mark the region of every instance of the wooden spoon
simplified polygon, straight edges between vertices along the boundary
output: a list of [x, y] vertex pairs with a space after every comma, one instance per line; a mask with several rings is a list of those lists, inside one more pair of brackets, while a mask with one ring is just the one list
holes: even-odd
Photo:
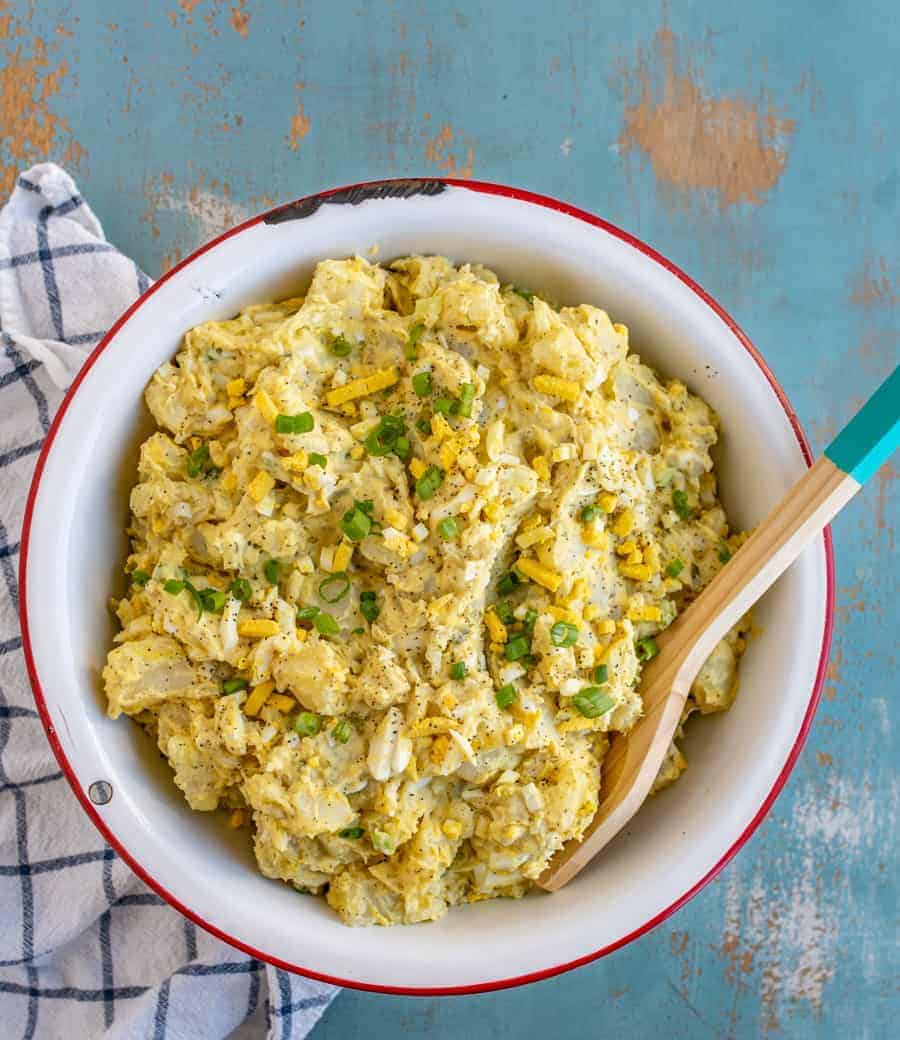
[[900, 370], [899, 366], [801, 479], [682, 615], [655, 639], [660, 651], [643, 669], [640, 688], [645, 712], [630, 732], [616, 735], [602, 763], [601, 800], [596, 813], [580, 841], [571, 841], [554, 856], [537, 883], [552, 892], [569, 882], [628, 822], [643, 804], [659, 771], [680, 720], [685, 701], [695, 677], [714, 647], [800, 554], [900, 444]]

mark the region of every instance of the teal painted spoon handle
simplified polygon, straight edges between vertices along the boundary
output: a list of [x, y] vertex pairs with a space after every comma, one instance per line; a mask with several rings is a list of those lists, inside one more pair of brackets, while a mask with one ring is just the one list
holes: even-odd
[[900, 367], [899, 365], [854, 417], [825, 450], [824, 454], [836, 466], [862, 486], [900, 445]]

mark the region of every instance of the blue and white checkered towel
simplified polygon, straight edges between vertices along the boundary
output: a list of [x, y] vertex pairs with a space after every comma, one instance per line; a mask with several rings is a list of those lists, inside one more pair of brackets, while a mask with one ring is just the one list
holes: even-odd
[[0, 665], [0, 1035], [4, 1038], [148, 1038], [174, 1040], [237, 1036], [280, 1039], [305, 1037], [338, 990], [259, 963], [197, 929], [146, 887], [104, 842], [82, 811], [58, 769], [36, 713], [24, 665], [18, 618], [17, 561], [24, 505], [36, 458], [62, 393], [104, 331], [149, 283], [147, 276], [105, 240], [101, 226], [65, 171], [44, 163], [23, 174], [0, 217]]

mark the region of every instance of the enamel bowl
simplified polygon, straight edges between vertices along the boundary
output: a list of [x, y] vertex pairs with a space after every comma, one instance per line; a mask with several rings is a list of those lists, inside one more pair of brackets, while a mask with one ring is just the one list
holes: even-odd
[[327, 981], [388, 992], [432, 994], [486, 990], [540, 979], [600, 957], [656, 926], [700, 890], [747, 840], [784, 784], [802, 745], [819, 697], [830, 642], [833, 608], [832, 555], [827, 534], [805, 553], [756, 608], [758, 629], [741, 665], [741, 693], [729, 713], [691, 722], [685, 747], [691, 767], [677, 784], [649, 801], [625, 832], [559, 894], [484, 902], [453, 910], [441, 922], [413, 927], [348, 929], [325, 903], [258, 874], [245, 832], [227, 831], [221, 815], [191, 812], [171, 780], [169, 768], [136, 725], [106, 718], [99, 676], [115, 628], [106, 605], [112, 589], [122, 589], [128, 490], [134, 480], [138, 444], [151, 428], [141, 393], [157, 366], [173, 356], [184, 331], [203, 321], [227, 319], [248, 303], [293, 295], [307, 283], [317, 260], [357, 254], [387, 259], [415, 252], [486, 264], [504, 279], [545, 291], [562, 304], [594, 303], [630, 327], [632, 347], [664, 374], [681, 378], [716, 409], [724, 422], [718, 457], [722, 497], [734, 526], [753, 527], [810, 465], [809, 449], [788, 401], [758, 353], [728, 315], [680, 270], [642, 243], [590, 214], [527, 192], [469, 181], [411, 180], [364, 184], [306, 198], [250, 220], [206, 245], [163, 277], [128, 310], [86, 362], [60, 409], [40, 457], [27, 507], [21, 558], [21, 608], [24, 645], [36, 701], [57, 757], [86, 813], [141, 878], [187, 917], [234, 946], [286, 969]]

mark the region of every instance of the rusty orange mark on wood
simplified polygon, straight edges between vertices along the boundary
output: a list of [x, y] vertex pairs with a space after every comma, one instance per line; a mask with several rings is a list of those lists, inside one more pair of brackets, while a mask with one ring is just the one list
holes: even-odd
[[237, 0], [236, 5], [231, 8], [229, 20], [232, 27], [241, 37], [246, 39], [248, 35], [250, 15], [244, 8], [244, 0]]
[[311, 126], [311, 120], [305, 113], [301, 94], [303, 87], [303, 83], [299, 82], [295, 84], [297, 95], [297, 107], [291, 122], [289, 134], [289, 147], [294, 151], [298, 150], [301, 142], [309, 133]]
[[196, 8], [204, 1], [202, 0], [177, 0], [178, 7], [182, 9], [186, 14], [191, 15]]
[[0, 0], [0, 40], [17, 40], [16, 46], [4, 45], [2, 51], [4, 62], [0, 71], [0, 193], [5, 194], [11, 190], [19, 168], [63, 149], [63, 161], [74, 165], [85, 155], [84, 150], [74, 142], [62, 143], [71, 132], [67, 121], [50, 110], [49, 101], [58, 93], [69, 71], [65, 59], [51, 67], [47, 46], [41, 38], [33, 35], [27, 22], [10, 14], [8, 5]]
[[163, 255], [161, 263], [161, 273], [166, 273], [178, 264], [182, 258], [182, 251], [177, 247]]
[[781, 177], [786, 167], [788, 141], [795, 128], [794, 121], [779, 114], [768, 92], [762, 89], [754, 102], [742, 96], [711, 97], [703, 85], [701, 74], [689, 60], [681, 58], [678, 38], [666, 24], [656, 34], [650, 51], [640, 51], [634, 70], [622, 69], [625, 98], [624, 126], [618, 141], [621, 152], [627, 158], [638, 151], [650, 165], [669, 205], [685, 204], [697, 193], [715, 198], [720, 209], [743, 203], [759, 205]]
[[881, 305], [895, 306], [900, 296], [895, 287], [898, 280], [896, 271], [891, 271], [884, 257], [867, 256], [862, 268], [852, 279], [851, 300], [856, 305], [869, 308]]
[[843, 654], [842, 650], [839, 646], [835, 651], [827, 667], [826, 678], [834, 682], [839, 682], [841, 678], [840, 670], [843, 663]]
[[829, 767], [833, 765], [833, 757], [830, 753], [818, 751], [816, 753], [816, 757], [818, 765], [824, 767]]
[[886, 532], [889, 543], [889, 550], [893, 552], [894, 544], [894, 534], [893, 527], [888, 525], [886, 518], [887, 512], [888, 497], [893, 489], [894, 482], [897, 476], [897, 471], [893, 463], [889, 461], [880, 468], [876, 475], [877, 490], [875, 520], [876, 528], [879, 532]]
[[425, 147], [425, 159], [437, 166], [448, 175], [464, 178], [472, 178], [474, 163], [474, 148], [470, 144], [467, 148], [465, 163], [459, 166], [455, 152], [449, 150], [454, 140], [454, 131], [450, 123], [445, 123], [435, 137], [428, 140]]

